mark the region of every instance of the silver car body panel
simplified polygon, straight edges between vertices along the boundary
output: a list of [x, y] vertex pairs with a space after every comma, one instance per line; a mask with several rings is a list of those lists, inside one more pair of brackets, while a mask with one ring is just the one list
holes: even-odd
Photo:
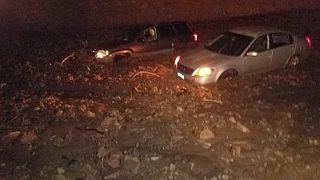
[[[240, 56], [230, 56], [217, 53], [203, 47], [200, 47], [187, 52], [180, 57], [179, 63], [187, 68], [195, 70], [198, 68], [206, 67], [210, 67], [213, 71], [211, 75], [206, 77], [199, 77], [184, 73], [178, 67], [177, 70], [178, 76], [184, 79], [194, 81], [200, 84], [205, 84], [217, 82], [221, 74], [231, 69], [237, 71], [239, 75], [243, 75], [261, 73], [285, 67], [291, 57], [295, 55], [299, 55], [301, 59], [306, 59], [308, 48], [305, 42], [295, 35], [291, 33], [272, 28], [256, 27], [241, 27], [243, 28], [238, 28], [228, 31], [235, 33], [248, 36], [254, 38]], [[268, 50], [261, 52], [256, 56], [246, 56], [248, 50], [257, 38], [258, 38], [264, 35], [268, 35]], [[292, 44], [274, 48], [271, 48], [269, 35], [274, 33], [284, 33], [292, 36], [293, 40]], [[209, 44], [213, 43], [217, 38], [212, 41]]]

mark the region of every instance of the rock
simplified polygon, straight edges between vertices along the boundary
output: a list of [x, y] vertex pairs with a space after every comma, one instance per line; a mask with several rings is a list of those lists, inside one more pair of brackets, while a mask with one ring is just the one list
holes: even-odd
[[243, 125], [239, 122], [236, 123], [236, 128], [242, 132], [245, 133], [249, 133], [250, 131], [250, 129], [249, 129]]
[[121, 175], [120, 171], [117, 171], [109, 175], [104, 177], [104, 180], [112, 179], [116, 179]]
[[9, 144], [13, 142], [15, 140], [21, 135], [21, 131], [13, 131], [15, 132], [10, 132], [10, 133], [6, 135], [1, 138], [1, 142], [4, 144]]
[[202, 148], [203, 147], [205, 149], [210, 149], [212, 145], [211, 143], [206, 142], [202, 140], [199, 140], [198, 142]]
[[233, 116], [229, 118], [229, 122], [230, 122], [234, 124], [238, 123], [237, 122], [235, 118], [235, 116], [234, 118]]
[[171, 140], [174, 142], [172, 143], [176, 143], [184, 138], [184, 136], [179, 135], [175, 135], [171, 137]]
[[107, 151], [105, 148], [106, 147], [101, 147], [98, 149], [97, 156], [97, 157], [102, 158], [106, 156], [108, 152]]
[[119, 149], [113, 148], [109, 150], [108, 149], [107, 155], [106, 153], [105, 159], [108, 165], [113, 168], [119, 168], [123, 165], [124, 157], [123, 153]]
[[140, 161], [137, 157], [126, 155], [125, 158], [124, 163], [123, 167], [124, 165], [124, 169], [126, 169], [135, 174], [137, 174], [140, 167]]
[[56, 180], [66, 180], [65, 176], [61, 174], [60, 174], [53, 176], [53, 178], [51, 179]]
[[88, 164], [86, 164], [82, 169], [82, 170], [84, 173], [86, 178], [84, 179], [89, 180], [93, 180], [98, 179], [98, 171], [90, 165]]
[[62, 168], [61, 167], [57, 168], [57, 170], [58, 174], [62, 174], [66, 171]]
[[90, 111], [87, 111], [84, 113], [85, 117], [92, 118], [96, 117], [96, 114]]
[[27, 131], [29, 132], [24, 132], [22, 138], [21, 136], [20, 142], [23, 144], [31, 144], [38, 138], [35, 134], [34, 131]]
[[174, 179], [174, 177], [176, 166], [175, 164], [170, 163], [169, 170], [169, 175], [168, 179], [171, 179], [169, 180]]
[[209, 140], [214, 138], [215, 137], [213, 132], [207, 128], [205, 128], [205, 129], [201, 131], [200, 135], [200, 139], [203, 140]]
[[317, 139], [309, 138], [309, 145], [319, 146], [318, 145], [318, 140]]
[[60, 116], [59, 117], [63, 115], [64, 111], [60, 109], [59, 109], [56, 114], [56, 116]]
[[156, 161], [160, 159], [160, 156], [154, 156], [150, 158], [152, 161]]
[[97, 114], [105, 114], [103, 113], [107, 112], [107, 108], [106, 108], [105, 104], [101, 103], [95, 103], [92, 108], [92, 111]]

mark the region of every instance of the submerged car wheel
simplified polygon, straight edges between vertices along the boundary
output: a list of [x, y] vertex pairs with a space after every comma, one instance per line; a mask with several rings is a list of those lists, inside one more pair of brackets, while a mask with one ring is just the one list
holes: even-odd
[[297, 66], [300, 62], [301, 60], [299, 56], [297, 55], [295, 55], [291, 57], [287, 63], [286, 67], [291, 68]]
[[223, 81], [231, 79], [238, 76], [238, 72], [236, 70], [232, 69], [231, 69], [229, 70], [228, 70], [222, 73], [219, 78], [218, 81]]
[[114, 62], [118, 64], [118, 63], [122, 63], [127, 62], [129, 58], [131, 55], [132, 54], [127, 53], [125, 54], [118, 55], [114, 57]]

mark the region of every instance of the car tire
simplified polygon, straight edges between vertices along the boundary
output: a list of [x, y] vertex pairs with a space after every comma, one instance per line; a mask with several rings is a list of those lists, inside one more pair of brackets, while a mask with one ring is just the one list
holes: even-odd
[[296, 67], [299, 63], [300, 65], [301, 60], [300, 56], [296, 55], [295, 55], [291, 57], [288, 61], [286, 65], [287, 68], [291, 68]]
[[123, 63], [127, 63], [129, 58], [130, 56], [131, 58], [131, 54], [123, 54], [119, 55], [116, 55], [113, 60], [115, 64], [116, 62], [116, 64]]
[[232, 69], [231, 69], [229, 70], [228, 70], [224, 72], [219, 76], [218, 81], [223, 81], [231, 79], [238, 76], [238, 72], [236, 70]]

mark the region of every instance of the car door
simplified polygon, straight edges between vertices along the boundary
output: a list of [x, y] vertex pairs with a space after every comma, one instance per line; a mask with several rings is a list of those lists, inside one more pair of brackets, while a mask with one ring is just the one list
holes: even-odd
[[155, 49], [155, 43], [157, 42], [158, 38], [158, 34], [155, 26], [151, 26], [142, 30], [139, 34], [135, 42], [130, 47], [130, 49], [132, 49], [136, 55], [140, 55], [152, 53]]
[[295, 46], [293, 42], [293, 38], [291, 34], [285, 33], [272, 33], [271, 36], [271, 48], [273, 52], [272, 65], [272, 69], [276, 69], [284, 67], [289, 58], [293, 56], [295, 52]]
[[161, 24], [157, 26], [157, 31], [159, 35], [158, 39], [154, 46], [155, 49], [154, 50], [160, 53], [163, 52], [165, 52], [172, 51], [174, 46], [174, 40], [175, 34], [171, 25], [169, 24]]
[[269, 36], [267, 35], [263, 35], [255, 40], [250, 47], [244, 57], [244, 73], [249, 73], [247, 74], [264, 72], [269, 70], [271, 66], [271, 61], [273, 53], [270, 49]]

